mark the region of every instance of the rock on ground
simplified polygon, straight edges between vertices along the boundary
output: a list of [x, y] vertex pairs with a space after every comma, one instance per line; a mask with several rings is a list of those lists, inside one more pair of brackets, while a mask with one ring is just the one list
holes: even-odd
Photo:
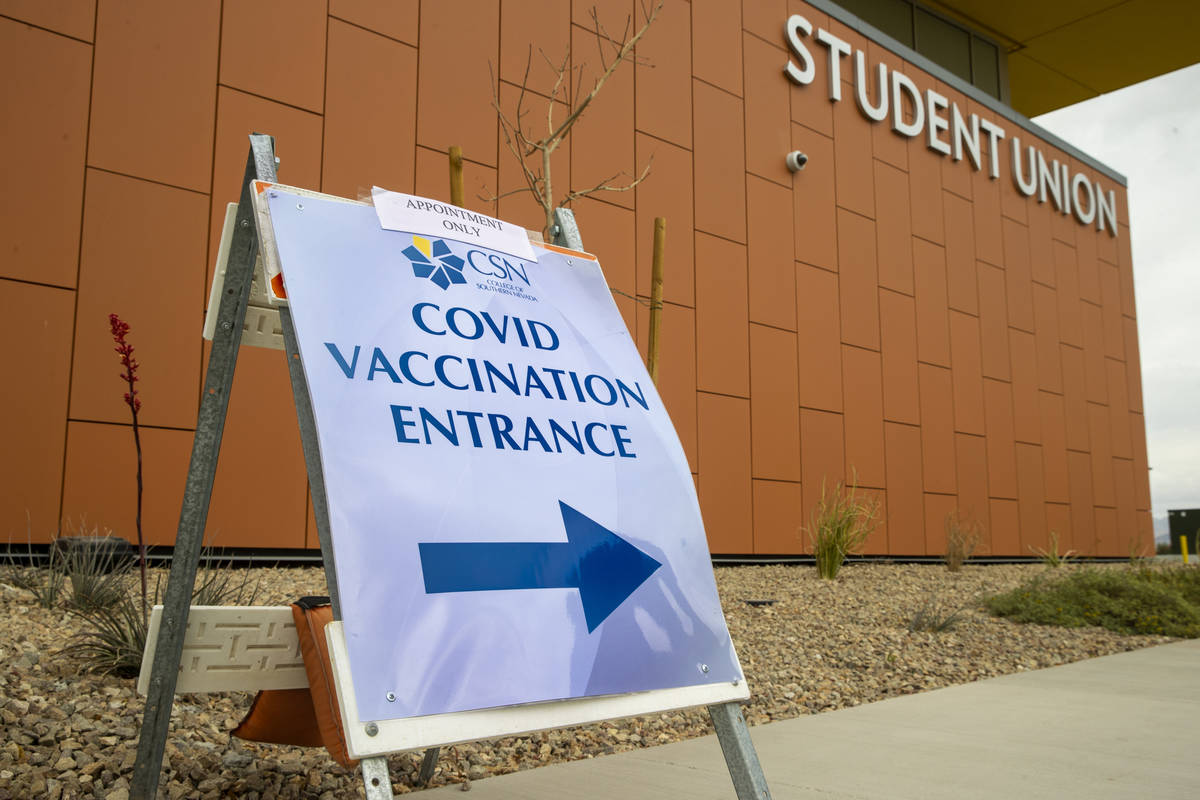
[[[717, 568], [717, 582], [728, 623], [753, 695], [744, 712], [751, 725], [847, 707], [900, 695], [1164, 643], [1165, 637], [1121, 636], [1098, 628], [1068, 629], [1016, 624], [989, 617], [976, 606], [983, 596], [1014, 587], [1045, 568], [1040, 565], [969, 566], [955, 574], [941, 566], [860, 563], [847, 566], [836, 581], [821, 581], [811, 566], [750, 566]], [[85, 663], [59, 652], [80, 629], [81, 621], [63, 608], [41, 609], [30, 594], [0, 581], [0, 800], [34, 798], [127, 800], [143, 706], [131, 680], [88, 673]], [[317, 800], [362, 796], [360, 777], [336, 765], [323, 750], [258, 744], [232, 738], [229, 733], [250, 706], [249, 694], [178, 695], [160, 785], [160, 797], [215, 799], [313, 798]], [[712, 731], [706, 712], [698, 708], [444, 749], [432, 785], [458, 783], [556, 762], [593, 757], [705, 735]], [[285, 604], [300, 596], [325, 593], [324, 575], [318, 567], [247, 570], [260, 589], [255, 604]], [[944, 615], [962, 607], [960, 624], [944, 633], [913, 633], [908, 626], [914, 614], [926, 607]], [[390, 758], [395, 793], [414, 791], [420, 753]]]

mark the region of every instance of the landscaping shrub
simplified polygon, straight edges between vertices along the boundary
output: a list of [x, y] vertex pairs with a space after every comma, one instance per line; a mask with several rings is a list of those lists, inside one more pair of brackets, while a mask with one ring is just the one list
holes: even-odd
[[846, 556], [859, 550], [877, 524], [878, 504], [874, 499], [865, 500], [858, 496], [856, 484], [852, 482], [848, 491], [842, 482], [837, 482], [832, 492], [827, 492], [823, 482], [820, 501], [811, 516], [807, 532], [812, 545], [818, 573], [824, 579], [835, 578]]
[[944, 560], [949, 572], [958, 572], [979, 546], [983, 537], [983, 526], [979, 521], [952, 511], [945, 517], [946, 549]]
[[992, 614], [1017, 621], [1071, 627], [1098, 626], [1122, 634], [1163, 635], [1187, 638], [1200, 638], [1200, 571], [1184, 567], [1158, 569], [1148, 568], [1136, 569], [1083, 569], [1057, 578], [1039, 577], [1019, 588], [987, 599], [984, 605]]

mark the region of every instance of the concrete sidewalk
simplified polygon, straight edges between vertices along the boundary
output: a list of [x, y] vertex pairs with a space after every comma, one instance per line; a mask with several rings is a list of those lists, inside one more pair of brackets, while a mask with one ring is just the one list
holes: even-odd
[[[783, 721], [750, 729], [774, 798], [859, 798], [1142, 798], [1197, 798], [1200, 788], [1200, 641], [1187, 641], [878, 702], [841, 711]], [[710, 737], [589, 760], [535, 769], [472, 783], [471, 800], [609, 798], [648, 800], [712, 798], [730, 799], [735, 797], [716, 738]], [[429, 797], [463, 796], [458, 786], [435, 789]]]

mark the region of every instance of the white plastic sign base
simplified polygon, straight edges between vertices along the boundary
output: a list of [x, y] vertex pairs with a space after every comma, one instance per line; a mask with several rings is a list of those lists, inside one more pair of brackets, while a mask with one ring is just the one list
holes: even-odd
[[749, 699], [749, 691], [746, 682], [710, 684], [632, 694], [596, 697], [372, 722], [359, 719], [350, 672], [342, 622], [332, 621], [325, 629], [348, 749], [353, 758], [360, 759], [413, 750], [519, 735], [537, 731], [686, 708]]

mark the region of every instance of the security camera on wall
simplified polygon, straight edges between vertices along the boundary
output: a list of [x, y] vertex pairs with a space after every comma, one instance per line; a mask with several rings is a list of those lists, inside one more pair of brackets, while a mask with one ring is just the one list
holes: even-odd
[[800, 151], [792, 151], [787, 154], [785, 160], [790, 171], [797, 172], [804, 168], [808, 161], [808, 156], [804, 153]]

